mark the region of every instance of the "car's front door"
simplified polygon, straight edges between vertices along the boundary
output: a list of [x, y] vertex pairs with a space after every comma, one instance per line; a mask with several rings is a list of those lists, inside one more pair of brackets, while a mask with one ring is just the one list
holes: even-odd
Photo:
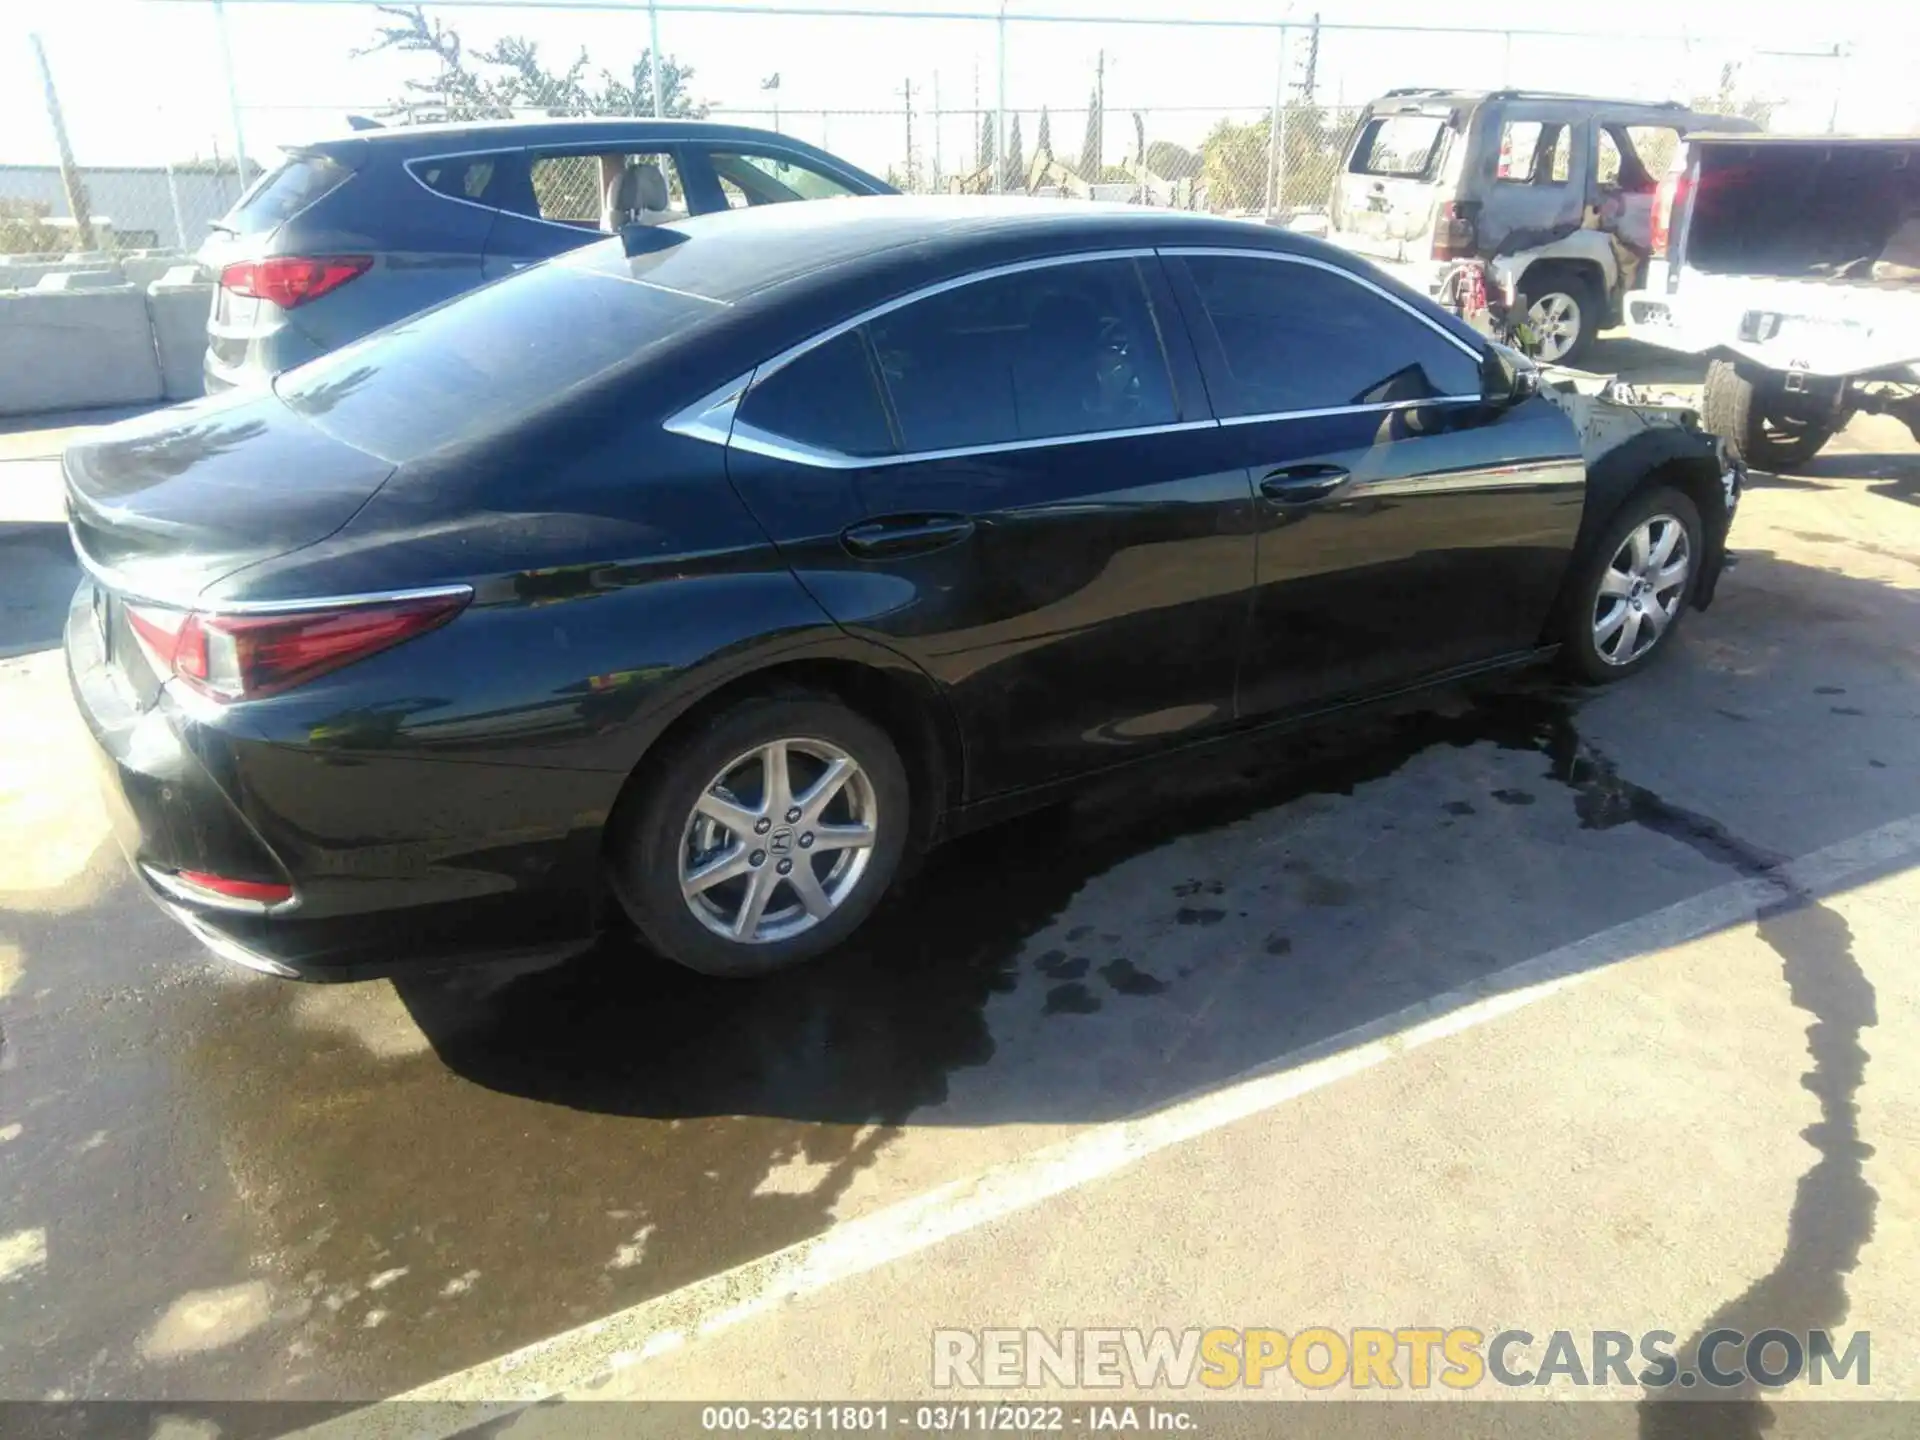
[[1168, 250], [1168, 275], [1187, 314], [1229, 459], [1247, 466], [1258, 497], [1257, 592], [1239, 688], [1240, 710], [1249, 715], [1308, 708], [1529, 649], [1537, 643], [1577, 531], [1585, 471], [1572, 427], [1558, 408], [1544, 398], [1500, 406], [1482, 400], [1481, 358], [1474, 346], [1422, 311], [1419, 302], [1322, 260], [1271, 251]]
[[1243, 464], [1219, 465], [1194, 360], [1152, 253], [1142, 252], [1030, 263], [989, 272], [890, 308], [758, 378], [739, 404], [731, 435], [729, 475], [805, 584], [837, 622], [906, 656], [945, 687], [963, 731], [972, 799], [1088, 770], [1227, 723], [1254, 572], [1251, 490]]

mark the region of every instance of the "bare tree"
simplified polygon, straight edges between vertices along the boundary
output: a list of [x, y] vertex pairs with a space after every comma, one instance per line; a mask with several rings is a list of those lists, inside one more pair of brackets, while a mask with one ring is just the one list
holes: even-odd
[[[542, 61], [537, 43], [523, 36], [505, 36], [489, 48], [468, 50], [459, 32], [436, 18], [429, 18], [420, 5], [376, 5], [376, 10], [390, 22], [377, 27], [374, 42], [353, 52], [360, 56], [389, 50], [433, 56], [438, 62], [437, 73], [426, 79], [405, 79], [405, 94], [384, 112], [417, 121], [505, 118], [522, 109], [537, 109], [553, 115], [652, 115], [655, 69], [651, 52], [645, 50], [623, 75], [603, 68], [597, 70], [598, 84], [590, 83], [591, 66], [584, 48], [564, 70], [550, 70]], [[691, 97], [692, 68], [668, 56], [661, 63], [663, 115], [699, 118], [707, 113], [708, 105]]]

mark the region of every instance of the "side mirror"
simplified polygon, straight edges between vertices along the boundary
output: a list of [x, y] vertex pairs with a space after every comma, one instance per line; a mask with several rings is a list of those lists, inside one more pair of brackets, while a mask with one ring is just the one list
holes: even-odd
[[1518, 351], [1497, 342], [1490, 342], [1482, 361], [1483, 398], [1488, 404], [1503, 408], [1517, 405], [1538, 394], [1540, 389], [1540, 375], [1535, 363]]

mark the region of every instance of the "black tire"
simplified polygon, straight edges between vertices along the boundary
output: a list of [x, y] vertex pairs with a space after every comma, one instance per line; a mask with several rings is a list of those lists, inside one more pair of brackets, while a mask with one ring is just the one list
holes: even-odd
[[1730, 361], [1716, 360], [1709, 365], [1705, 381], [1701, 412], [1702, 425], [1709, 431], [1726, 439], [1749, 465], [1762, 470], [1777, 470], [1798, 465], [1812, 458], [1836, 432], [1832, 427], [1784, 414], [1776, 398], [1781, 391], [1780, 385], [1763, 374], [1755, 376]]
[[[898, 751], [884, 730], [834, 699], [813, 695], [748, 698], [693, 730], [651, 763], [645, 791], [624, 812], [610, 849], [614, 889], [645, 941], [663, 957], [704, 974], [728, 977], [760, 976], [812, 959], [840, 944], [866, 919], [888, 889], [899, 868], [909, 832], [910, 787]], [[733, 760], [781, 739], [824, 742], [854, 760], [866, 778], [874, 806], [873, 841], [864, 867], [833, 911], [794, 936], [750, 942], [725, 937], [708, 928], [681, 893], [681, 864], [695, 805]], [[767, 902], [767, 912], [800, 903], [789, 883], [775, 880], [775, 899]], [[819, 855], [788, 849], [789, 865], [832, 864], [823, 848]], [[734, 891], [718, 886], [715, 903], [724, 909]], [[769, 833], [769, 846], [789, 827], [781, 825]], [[789, 829], [786, 844], [797, 847], [800, 837]], [[728, 885], [746, 885], [749, 875]]]
[[1606, 319], [1604, 312], [1605, 298], [1591, 271], [1584, 267], [1559, 264], [1537, 265], [1524, 274], [1520, 288], [1527, 300], [1529, 320], [1533, 319], [1536, 308], [1548, 304], [1553, 296], [1565, 296], [1579, 316], [1577, 328], [1568, 349], [1550, 361], [1540, 355], [1543, 362], [1575, 368], [1585, 359]]
[[[1593, 545], [1576, 563], [1562, 622], [1560, 662], [1577, 677], [1593, 683], [1610, 683], [1638, 673], [1668, 649], [1691, 603], [1698, 584], [1703, 542], [1702, 526], [1695, 503], [1682, 491], [1661, 485], [1638, 493], [1627, 499]], [[1678, 521], [1683, 529], [1691, 563], [1670, 619], [1647, 646], [1622, 664], [1603, 654], [1594, 631], [1601, 614], [1601, 581], [1634, 531], [1651, 519], [1664, 515]], [[1635, 623], [1636, 631], [1645, 625], [1644, 617]], [[1621, 642], [1617, 634], [1610, 642], [1616, 647]]]

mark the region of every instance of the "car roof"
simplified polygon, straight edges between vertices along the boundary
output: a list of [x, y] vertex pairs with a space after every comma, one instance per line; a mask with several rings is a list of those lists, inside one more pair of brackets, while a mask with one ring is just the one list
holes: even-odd
[[1677, 100], [1654, 101], [1562, 92], [1508, 88], [1491, 90], [1463, 90], [1440, 88], [1403, 87], [1389, 90], [1373, 101], [1370, 108], [1377, 112], [1437, 106], [1457, 106], [1471, 108], [1490, 101], [1545, 102], [1562, 102], [1587, 108], [1725, 120], [1736, 126], [1746, 123], [1735, 117], [1717, 116], [1713, 112], [1696, 110]]
[[1296, 254], [1379, 283], [1382, 278], [1361, 260], [1311, 236], [1254, 221], [1140, 206], [1011, 196], [899, 196], [893, 195], [751, 207], [628, 232], [627, 238], [587, 246], [553, 262], [688, 292], [748, 311], [813, 292], [823, 297], [842, 290], [877, 298], [997, 265], [1075, 253], [1180, 246], [1256, 249]]
[[289, 148], [321, 150], [363, 146], [372, 151], [405, 150], [409, 155], [496, 146], [599, 145], [637, 141], [657, 143], [687, 140], [775, 143], [796, 150], [814, 152], [815, 147], [784, 134], [755, 127], [692, 119], [641, 117], [544, 117], [386, 125], [335, 132]]

